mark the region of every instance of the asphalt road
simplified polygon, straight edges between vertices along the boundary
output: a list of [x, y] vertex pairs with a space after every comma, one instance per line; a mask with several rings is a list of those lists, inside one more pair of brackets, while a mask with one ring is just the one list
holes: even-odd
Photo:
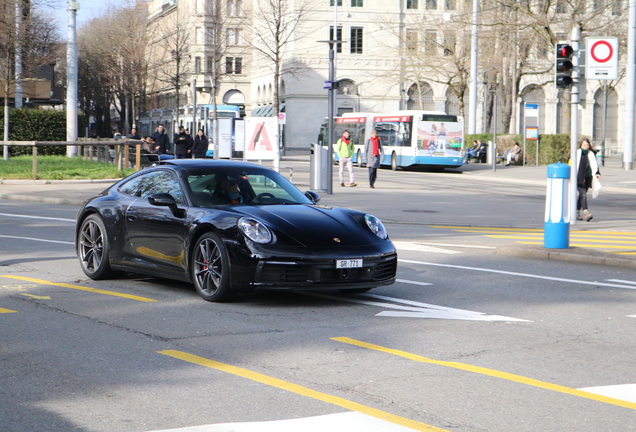
[[[212, 304], [201, 300], [191, 285], [133, 275], [110, 281], [91, 281], [81, 272], [72, 243], [76, 207], [0, 200], [0, 431], [152, 431], [186, 428], [196, 432], [259, 431], [379, 431], [435, 430], [464, 431], [633, 431], [636, 402], [633, 331], [636, 320], [636, 270], [495, 255], [495, 246], [519, 241], [460, 229], [468, 227], [509, 227], [514, 232], [542, 225], [541, 186], [523, 185], [511, 189], [493, 183], [485, 194], [483, 184], [441, 174], [380, 171], [379, 189], [360, 192], [364, 184], [322, 197], [325, 205], [344, 205], [369, 211], [383, 219], [400, 252], [398, 283], [359, 295], [266, 292], [226, 304]], [[605, 206], [612, 206], [616, 220], [627, 216], [623, 197], [605, 195]], [[382, 186], [382, 180], [420, 184], [406, 193]], [[509, 215], [497, 210], [502, 205], [510, 208]]]

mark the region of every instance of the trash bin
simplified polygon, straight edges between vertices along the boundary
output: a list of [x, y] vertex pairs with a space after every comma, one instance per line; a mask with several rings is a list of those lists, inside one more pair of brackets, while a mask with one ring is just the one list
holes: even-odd
[[311, 144], [310, 167], [310, 190], [318, 192], [328, 192], [328, 164], [331, 163], [329, 151], [327, 147], [313, 143]]
[[570, 166], [559, 162], [548, 166], [548, 177], [544, 229], [544, 247], [548, 248], [565, 249], [569, 248], [569, 230], [571, 218], [569, 207], [570, 183]]

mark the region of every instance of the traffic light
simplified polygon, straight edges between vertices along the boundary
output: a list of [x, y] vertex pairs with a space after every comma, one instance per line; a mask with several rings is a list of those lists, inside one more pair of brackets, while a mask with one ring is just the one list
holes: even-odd
[[574, 52], [572, 47], [570, 45], [563, 43], [557, 43], [556, 46], [555, 77], [555, 84], [557, 88], [568, 88], [572, 83], [571, 72], [573, 68], [573, 64], [571, 60]]

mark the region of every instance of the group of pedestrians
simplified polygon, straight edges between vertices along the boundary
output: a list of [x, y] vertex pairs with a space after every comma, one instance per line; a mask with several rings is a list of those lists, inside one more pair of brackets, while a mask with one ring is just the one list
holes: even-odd
[[[344, 178], [344, 169], [348, 166], [350, 184], [351, 188], [356, 186], [352, 158], [355, 151], [353, 139], [352, 141], [349, 131], [345, 130], [336, 144], [336, 148], [339, 158], [339, 176], [341, 187], [345, 187]], [[371, 135], [365, 144], [364, 149], [365, 160], [368, 170], [368, 175], [370, 188], [375, 188], [375, 183], [377, 179], [377, 170], [380, 166], [380, 162], [384, 157], [384, 150], [381, 139], [373, 129]]]
[[130, 133], [126, 138], [133, 139], [139, 139], [143, 142], [142, 147], [146, 152], [159, 155], [159, 160], [193, 158], [205, 158], [209, 145], [209, 141], [202, 129], [198, 130], [197, 134], [193, 139], [184, 126], [180, 126], [177, 133], [174, 134], [173, 142], [174, 144], [174, 154], [170, 150], [170, 144], [169, 137], [162, 125], [158, 125], [155, 132], [152, 135], [141, 138], [136, 129], [132, 128]]

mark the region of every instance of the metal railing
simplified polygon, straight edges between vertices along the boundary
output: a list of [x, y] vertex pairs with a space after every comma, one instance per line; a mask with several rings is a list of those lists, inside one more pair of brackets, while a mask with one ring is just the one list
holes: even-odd
[[84, 159], [92, 159], [98, 162], [115, 163], [119, 172], [126, 168], [134, 168], [138, 171], [141, 169], [146, 155], [142, 154], [141, 149], [142, 142], [139, 140], [94, 140], [92, 141], [0, 141], [0, 146], [21, 146], [32, 147], [33, 162], [32, 169], [32, 176], [37, 179], [38, 167], [37, 159], [38, 151], [38, 147], [55, 146], [77, 146], [82, 150], [81, 155]]

